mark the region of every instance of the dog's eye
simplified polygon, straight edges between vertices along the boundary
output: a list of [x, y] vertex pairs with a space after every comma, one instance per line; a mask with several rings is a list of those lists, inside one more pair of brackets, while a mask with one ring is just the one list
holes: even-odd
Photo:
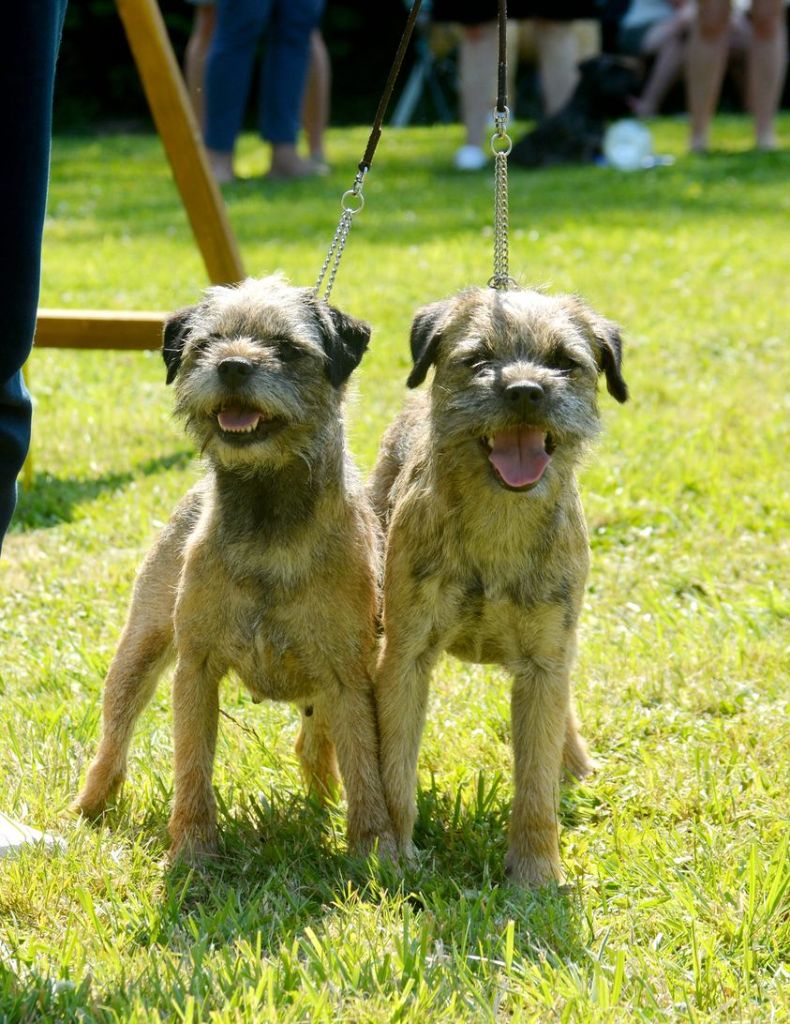
[[478, 373], [485, 369], [488, 364], [485, 358], [479, 353], [474, 353], [467, 356], [462, 359], [462, 364], [477, 373]]
[[292, 343], [287, 341], [282, 341], [277, 344], [277, 355], [282, 362], [289, 362], [294, 361], [300, 358], [304, 355], [304, 351], [300, 348]]
[[559, 352], [554, 355], [550, 362], [551, 368], [555, 369], [565, 374], [568, 374], [579, 368], [579, 364], [565, 353]]

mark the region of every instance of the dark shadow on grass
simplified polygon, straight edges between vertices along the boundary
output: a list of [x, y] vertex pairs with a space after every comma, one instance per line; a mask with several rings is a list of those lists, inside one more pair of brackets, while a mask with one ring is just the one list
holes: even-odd
[[[252, 939], [260, 933], [264, 952], [274, 951], [321, 918], [345, 890], [349, 882], [364, 892], [374, 876], [372, 862], [346, 854], [342, 814], [328, 811], [302, 794], [289, 792], [249, 798], [230, 813], [219, 796], [219, 851], [194, 867], [180, 861], [164, 868], [165, 895], [160, 916], [153, 926], [147, 920], [135, 940], [144, 945], [167, 945], [182, 935], [185, 914], [197, 923], [201, 937], [213, 942], [239, 935]], [[167, 846], [166, 803], [152, 809], [141, 824], [141, 829], [160, 838]]]
[[[418, 815], [414, 837], [419, 853], [419, 865], [407, 871], [406, 882], [411, 890], [410, 901], [435, 915], [446, 915], [448, 905], [458, 909], [452, 933], [460, 938], [463, 927], [473, 926], [471, 951], [486, 938], [486, 932], [502, 933], [502, 919], [512, 918], [515, 923], [516, 948], [523, 956], [553, 956], [575, 960], [582, 958], [584, 926], [580, 895], [571, 885], [550, 885], [538, 891], [526, 890], [507, 881], [504, 870], [511, 802], [505, 793], [501, 774], [489, 775], [478, 773], [471, 796], [464, 801], [461, 789], [454, 794], [440, 793], [434, 784], [418, 793]], [[563, 786], [560, 810], [560, 846], [562, 851], [562, 833], [574, 826], [573, 786]]]
[[[549, 886], [538, 892], [524, 891], [505, 882], [503, 868], [510, 802], [503, 797], [500, 777], [479, 775], [473, 800], [462, 800], [460, 795], [440, 794], [435, 787], [420, 793], [416, 840], [422, 851], [418, 865], [405, 869], [371, 858], [352, 857], [345, 850], [345, 820], [343, 808], [327, 809], [295, 792], [249, 799], [231, 813], [220, 801], [220, 847], [218, 855], [194, 868], [178, 863], [166, 870], [164, 895], [158, 920], [143, 920], [134, 940], [147, 947], [183, 942], [185, 915], [196, 926], [202, 942], [220, 942], [240, 935], [255, 944], [259, 938], [265, 955], [275, 955], [280, 947], [291, 948], [308, 926], [315, 927], [353, 892], [355, 900], [377, 904], [386, 896], [402, 906], [404, 914], [429, 915], [442, 942], [475, 964], [480, 948], [500, 941], [504, 921], [515, 921], [515, 949], [523, 956], [580, 960], [584, 954], [584, 920], [579, 893], [568, 887]], [[166, 799], [150, 810], [140, 829], [166, 842]]]
[[69, 478], [62, 479], [45, 472], [35, 473], [32, 488], [20, 491], [12, 528], [14, 532], [26, 532], [32, 530], [49, 528], [73, 521], [76, 508], [94, 500], [103, 493], [120, 491], [134, 480], [188, 465], [194, 458], [194, 453], [188, 449], [145, 460], [126, 472], [110, 473], [94, 478], [73, 479]]

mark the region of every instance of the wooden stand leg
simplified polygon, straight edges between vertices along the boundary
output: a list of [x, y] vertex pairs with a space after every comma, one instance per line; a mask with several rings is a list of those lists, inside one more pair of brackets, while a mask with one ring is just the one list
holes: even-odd
[[167, 313], [154, 311], [134, 311], [48, 309], [40, 308], [38, 312], [35, 348], [61, 348], [135, 350], [155, 350], [161, 348], [163, 327]]
[[246, 275], [227, 216], [223, 200], [209, 167], [199, 128], [156, 0], [115, 0], [158, 132], [162, 140], [196, 240], [201, 252], [211, 281], [216, 284], [236, 283]]

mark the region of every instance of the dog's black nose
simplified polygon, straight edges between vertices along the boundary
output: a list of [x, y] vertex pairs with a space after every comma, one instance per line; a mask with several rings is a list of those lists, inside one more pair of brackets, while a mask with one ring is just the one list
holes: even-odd
[[217, 371], [223, 383], [230, 385], [235, 385], [241, 383], [243, 379], [251, 375], [254, 370], [254, 366], [251, 361], [242, 357], [234, 356], [222, 359], [217, 366]]
[[544, 396], [544, 390], [542, 386], [535, 382], [520, 382], [510, 384], [505, 387], [505, 396], [508, 401], [515, 405], [523, 405], [536, 404], [542, 400]]

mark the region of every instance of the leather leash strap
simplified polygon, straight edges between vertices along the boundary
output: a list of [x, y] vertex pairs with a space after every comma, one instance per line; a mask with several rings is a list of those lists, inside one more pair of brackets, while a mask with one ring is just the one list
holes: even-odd
[[313, 290], [317, 296], [325, 284], [323, 299], [328, 302], [353, 218], [364, 206], [363, 184], [365, 176], [370, 168], [382, 131], [383, 122], [423, 0], [413, 0], [409, 15], [378, 106], [367, 145], [352, 186], [341, 198], [341, 217]]

